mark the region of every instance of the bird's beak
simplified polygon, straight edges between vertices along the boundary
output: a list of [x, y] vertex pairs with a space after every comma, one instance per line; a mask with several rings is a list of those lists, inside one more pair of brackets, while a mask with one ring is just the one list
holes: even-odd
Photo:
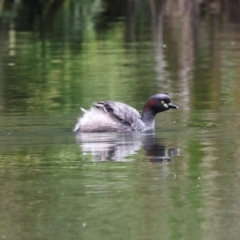
[[176, 109], [180, 108], [178, 106], [171, 103], [168, 103], [168, 107], [171, 108]]

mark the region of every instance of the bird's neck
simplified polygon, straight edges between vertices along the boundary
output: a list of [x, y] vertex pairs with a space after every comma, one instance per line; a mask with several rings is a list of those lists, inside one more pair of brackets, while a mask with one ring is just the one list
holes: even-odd
[[152, 129], [155, 127], [155, 117], [156, 113], [155, 115], [154, 112], [148, 109], [148, 110], [144, 108], [142, 112], [141, 118], [143, 122], [144, 122], [147, 127], [147, 128]]

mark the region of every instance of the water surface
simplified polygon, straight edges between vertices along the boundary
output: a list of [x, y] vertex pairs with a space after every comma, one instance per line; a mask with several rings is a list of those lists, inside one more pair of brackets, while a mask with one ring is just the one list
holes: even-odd
[[[240, 105], [239, 85], [240, 65], [240, 35], [239, 2], [228, 3], [224, 8], [199, 6], [195, 7], [190, 4], [183, 14], [167, 1], [165, 5], [153, 5], [154, 1], [120, 5], [104, 4], [100, 1], [94, 1], [91, 5], [82, 1], [62, 1], [42, 5], [36, 1], [36, 6], [27, 7], [24, 1], [10, 7], [6, 4], [1, 11], [0, 44], [0, 173], [1, 186], [0, 197], [0, 238], [5, 239], [191, 239], [239, 239], [239, 183]], [[100, 100], [113, 100], [127, 103], [140, 111], [147, 98], [157, 92], [166, 92], [180, 108], [159, 114], [156, 119], [156, 131], [144, 133], [129, 133], [73, 134], [72, 129], [80, 113], [79, 107], [88, 108], [92, 102]]]

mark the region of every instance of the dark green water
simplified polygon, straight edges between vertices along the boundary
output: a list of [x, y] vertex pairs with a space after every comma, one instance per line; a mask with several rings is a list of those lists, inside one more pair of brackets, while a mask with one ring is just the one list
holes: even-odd
[[[72, 0], [46, 6], [36, 6], [31, 10], [24, 1], [11, 8], [5, 3], [5, 8], [0, 9], [0, 133], [0, 239], [173, 239], [238, 239], [240, 234], [240, 192], [239, 188], [240, 170], [240, 17], [238, 5], [230, 5], [222, 10], [217, 8], [203, 14], [194, 15], [194, 7], [190, 6], [183, 15], [177, 15], [174, 5], [159, 6], [151, 1], [136, 1], [134, 6], [126, 3], [116, 9], [109, 3], [95, 0], [90, 3]], [[156, 120], [156, 129], [155, 133], [133, 134], [84, 134], [77, 136], [71, 132], [80, 112], [78, 107], [88, 108], [92, 102], [100, 100], [114, 100], [124, 102], [140, 110], [148, 97], [158, 92], [166, 92], [180, 108], [159, 114]]]

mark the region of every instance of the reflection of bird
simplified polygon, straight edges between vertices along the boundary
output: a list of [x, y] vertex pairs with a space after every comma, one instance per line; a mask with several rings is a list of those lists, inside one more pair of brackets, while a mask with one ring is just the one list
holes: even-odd
[[150, 162], [161, 162], [166, 161], [168, 162], [172, 160], [172, 157], [176, 156], [180, 154], [180, 152], [179, 148], [168, 148], [162, 143], [156, 140], [158, 139], [153, 135], [149, 134], [147, 135], [146, 135], [143, 142], [144, 144], [144, 148], [146, 152], [146, 156], [148, 156]]
[[85, 113], [78, 121], [74, 128], [73, 132], [119, 132], [138, 131], [142, 131], [154, 129], [155, 125], [155, 121], [154, 119], [156, 114], [170, 109], [171, 108], [178, 108], [176, 105], [172, 104], [169, 96], [165, 94], [158, 94], [151, 96], [145, 104], [141, 116], [138, 111], [130, 106], [119, 102], [107, 101], [98, 102], [93, 104], [90, 110], [81, 109]]
[[128, 161], [127, 157], [133, 155], [141, 148], [142, 144], [141, 137], [143, 136], [139, 133], [118, 133], [114, 132], [112, 133], [82, 133], [76, 135], [76, 139], [84, 154], [91, 153], [94, 161], [107, 161], [111, 160], [118, 161]]
[[76, 135], [76, 139], [84, 154], [91, 153], [94, 162], [99, 161], [107, 161], [111, 160], [118, 161], [128, 161], [132, 159], [129, 157], [137, 153], [143, 145], [147, 158], [151, 162], [156, 162], [171, 161], [172, 157], [179, 154], [179, 148], [169, 148], [162, 144], [158, 142], [153, 132], [147, 132], [141, 133], [137, 132], [119, 133], [82, 133]]

